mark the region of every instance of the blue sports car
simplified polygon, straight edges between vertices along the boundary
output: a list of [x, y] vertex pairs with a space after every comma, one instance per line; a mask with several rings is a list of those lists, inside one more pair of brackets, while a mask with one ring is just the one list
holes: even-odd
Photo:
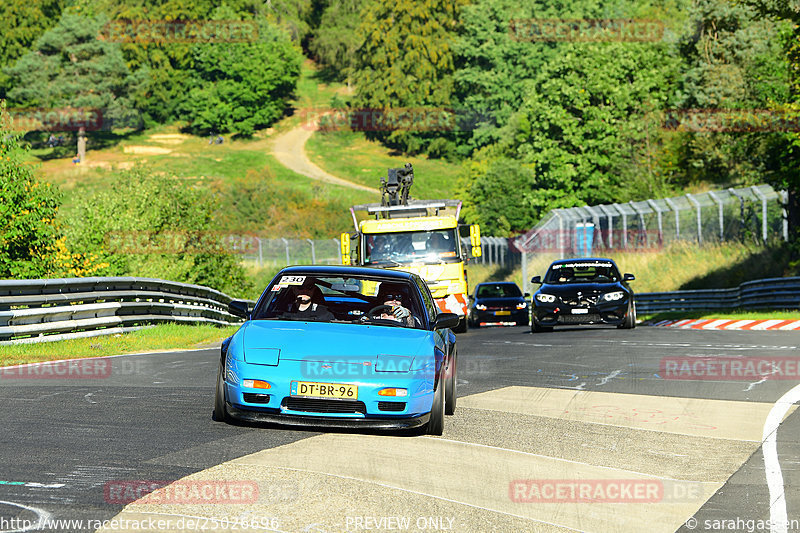
[[419, 428], [436, 435], [442, 434], [445, 414], [453, 414], [456, 406], [456, 339], [451, 330], [458, 322], [458, 315], [439, 311], [425, 282], [416, 274], [381, 269], [339, 266], [287, 267], [275, 276], [250, 312], [245, 301], [234, 301], [229, 304], [229, 312], [247, 319], [238, 331], [223, 342], [217, 380], [214, 419], [220, 421], [235, 419], [297, 425], [312, 425], [353, 428]]

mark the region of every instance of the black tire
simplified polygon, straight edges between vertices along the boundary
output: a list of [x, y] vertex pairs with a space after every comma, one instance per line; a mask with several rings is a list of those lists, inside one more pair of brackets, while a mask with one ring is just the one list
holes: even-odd
[[451, 330], [455, 333], [466, 333], [468, 330], [467, 320], [466, 317], [462, 317], [459, 321], [459, 324], [454, 328]]
[[222, 369], [222, 365], [220, 365], [218, 372], [216, 389], [215, 394], [215, 399], [214, 410], [211, 418], [215, 421], [228, 423], [232, 422], [232, 417], [228, 414], [226, 406], [225, 390]]
[[457, 381], [457, 353], [454, 351], [447, 375], [447, 385], [445, 391], [445, 415], [453, 415], [456, 409], [457, 397], [456, 393]]
[[635, 303], [631, 303], [625, 317], [624, 322], [617, 327], [620, 329], [634, 329], [636, 326], [636, 310]]
[[446, 382], [445, 376], [440, 376], [439, 385], [434, 393], [434, 396], [429, 420], [426, 426], [426, 434], [441, 436], [443, 433], [444, 426]]
[[531, 333], [540, 333], [545, 332], [552, 331], [552, 327], [542, 327], [534, 317], [531, 322]]

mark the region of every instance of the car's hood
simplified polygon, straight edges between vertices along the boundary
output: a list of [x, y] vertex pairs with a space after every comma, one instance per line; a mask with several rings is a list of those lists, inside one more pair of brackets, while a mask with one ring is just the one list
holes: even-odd
[[570, 283], [568, 284], [543, 284], [539, 291], [540, 292], [557, 296], [566, 295], [575, 295], [578, 291], [585, 295], [596, 294], [603, 294], [609, 292], [621, 290], [626, 290], [620, 283]]
[[279, 350], [278, 358], [282, 361], [291, 360], [333, 362], [353, 362], [374, 361], [378, 354], [387, 354], [412, 358], [417, 355], [432, 354], [433, 339], [431, 331], [407, 328], [368, 325], [289, 321], [258, 320], [247, 323], [240, 332], [245, 358], [248, 359], [248, 351]]

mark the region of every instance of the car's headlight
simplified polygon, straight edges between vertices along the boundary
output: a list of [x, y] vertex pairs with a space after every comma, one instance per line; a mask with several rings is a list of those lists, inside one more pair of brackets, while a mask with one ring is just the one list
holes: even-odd
[[516, 304], [516, 309], [518, 309], [518, 310], [527, 308], [527, 304], [526, 302], [523, 302]]
[[612, 292], [604, 294], [602, 298], [605, 301], [616, 301], [621, 299], [624, 298], [625, 294], [623, 291], [614, 291], [616, 292]]
[[475, 307], [475, 309], [480, 310], [485, 310], [487, 309], [486, 305], [482, 304], [476, 304]]
[[556, 298], [554, 295], [547, 294], [543, 293], [537, 293], [536, 295], [536, 299], [541, 302], [546, 303], [550, 303], [555, 302]]

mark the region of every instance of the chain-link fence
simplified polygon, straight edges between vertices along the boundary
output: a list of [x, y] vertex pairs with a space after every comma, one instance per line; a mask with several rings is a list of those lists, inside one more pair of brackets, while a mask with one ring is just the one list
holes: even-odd
[[232, 253], [239, 254], [243, 261], [261, 267], [282, 267], [287, 265], [330, 264], [342, 264], [342, 260], [339, 239], [287, 239], [283, 238], [271, 239], [249, 236], [245, 239], [239, 239], [241, 246], [233, 245], [231, 249]]
[[612, 250], [656, 250], [675, 240], [690, 240], [700, 243], [736, 240], [740, 241], [765, 242], [772, 238], [788, 239], [788, 228], [785, 208], [786, 191], [777, 192], [766, 184], [752, 187], [707, 192], [663, 199], [617, 204], [578, 207], [552, 210], [535, 228], [514, 240], [515, 246], [522, 252], [532, 253], [551, 252], [564, 256], [597, 255]]

